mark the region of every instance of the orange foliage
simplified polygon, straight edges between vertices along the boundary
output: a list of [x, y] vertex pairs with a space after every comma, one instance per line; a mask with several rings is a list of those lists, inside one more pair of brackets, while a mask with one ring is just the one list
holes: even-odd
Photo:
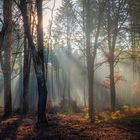
[[116, 120], [116, 119], [120, 119], [122, 117], [122, 113], [118, 110], [119, 111], [112, 112], [111, 115], [111, 119]]
[[112, 111], [111, 110], [111, 106], [112, 105], [108, 104], [106, 106], [105, 104], [104, 110]]
[[52, 100], [48, 100], [47, 103], [47, 109], [49, 109], [53, 107], [53, 103]]
[[111, 58], [111, 53], [108, 51], [104, 51], [103, 56], [105, 56], [107, 58]]
[[116, 72], [114, 73], [114, 77], [115, 83], [116, 83], [121, 80], [123, 80], [123, 76], [121, 72]]
[[88, 111], [88, 107], [83, 107], [82, 110], [83, 113], [87, 113]]
[[[119, 81], [125, 80], [123, 78], [123, 75], [119, 72], [115, 72], [114, 75], [114, 80], [115, 84]], [[110, 87], [110, 81], [108, 80], [104, 80], [103, 82], [102, 80], [101, 86], [103, 86], [105, 88], [109, 89]]]
[[108, 80], [104, 80], [103, 82], [102, 80], [101, 86], [103, 86], [105, 88], [109, 89], [110, 87], [110, 81]]
[[139, 83], [135, 83], [133, 86], [134, 91], [137, 93], [139, 93], [140, 91], [140, 84]]

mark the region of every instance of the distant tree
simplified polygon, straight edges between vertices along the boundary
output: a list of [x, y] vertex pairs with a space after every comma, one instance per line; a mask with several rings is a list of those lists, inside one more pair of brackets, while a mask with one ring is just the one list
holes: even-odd
[[[72, 35], [74, 31], [75, 25], [75, 17], [76, 19], [75, 14], [73, 8], [73, 4], [71, 0], [62, 0], [62, 5], [59, 9], [56, 17], [57, 24], [56, 22], [57, 29], [56, 27], [55, 32], [59, 32], [59, 37], [62, 41], [63, 40], [67, 56], [70, 58], [72, 53], [71, 42], [72, 44]], [[69, 102], [69, 106], [70, 106], [71, 94], [71, 73], [70, 68], [67, 73], [67, 80], [68, 84], [67, 89]]]

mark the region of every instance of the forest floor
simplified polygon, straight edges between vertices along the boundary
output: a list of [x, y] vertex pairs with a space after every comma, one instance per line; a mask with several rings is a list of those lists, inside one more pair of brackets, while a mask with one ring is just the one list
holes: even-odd
[[133, 116], [115, 120], [103, 121], [99, 123], [93, 124], [89, 123], [85, 117], [81, 114], [56, 114], [48, 115], [49, 119], [49, 124], [39, 125], [36, 124], [36, 119], [35, 115], [31, 114], [28, 115], [23, 117], [16, 115], [6, 119], [0, 121], [0, 140], [140, 140], [140, 114], [138, 113]]

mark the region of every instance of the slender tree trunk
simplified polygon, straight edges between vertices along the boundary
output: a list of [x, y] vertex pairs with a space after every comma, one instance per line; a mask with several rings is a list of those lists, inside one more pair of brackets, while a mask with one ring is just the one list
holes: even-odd
[[109, 61], [110, 75], [110, 87], [111, 101], [111, 107], [114, 112], [116, 108], [116, 91], [115, 84], [114, 69], [115, 69], [114, 62], [115, 62], [114, 55], [115, 52], [114, 51], [116, 43], [117, 34], [114, 34], [112, 40], [112, 45], [110, 45], [110, 47], [109, 52], [111, 57], [110, 57]]
[[[99, 34], [101, 25], [102, 18], [101, 17], [103, 16], [104, 6], [99, 5], [103, 8], [100, 8], [99, 10], [99, 14], [97, 19], [96, 19], [98, 23], [97, 26], [97, 27], [94, 43], [93, 50], [91, 50], [91, 36], [90, 38], [91, 28], [90, 7], [90, 0], [87, 0], [86, 3], [86, 50], [87, 64], [88, 80], [88, 86], [89, 98], [88, 96], [89, 100], [89, 115], [91, 122], [94, 122], [95, 120], [95, 115], [94, 98], [94, 66], [97, 50]], [[104, 5], [104, 2], [103, 3]]]
[[67, 77], [62, 67], [62, 85], [63, 83], [62, 96], [65, 97], [66, 97], [66, 89], [67, 81]]
[[84, 107], [87, 107], [86, 100], [86, 76], [85, 78], [86, 74], [85, 72], [86, 68], [86, 64], [85, 60], [86, 58], [84, 56], [84, 77], [83, 82], [84, 86], [83, 84], [84, 90]]
[[30, 53], [27, 43], [26, 34], [24, 37], [24, 60], [23, 64], [24, 62], [23, 69], [23, 108], [22, 112], [23, 114], [27, 114], [27, 113], [29, 109], [29, 86], [30, 72], [30, 66], [31, 62]]
[[88, 95], [89, 93], [88, 100], [89, 114], [90, 121], [93, 122], [94, 122], [94, 118], [95, 119], [94, 117], [95, 115], [94, 107], [93, 92], [93, 84], [94, 84], [93, 80], [94, 76], [93, 78], [94, 74], [92, 69], [89, 65], [88, 70]]
[[116, 92], [115, 87], [114, 74], [114, 62], [112, 59], [113, 62], [110, 62], [109, 66], [110, 64], [110, 86], [111, 100], [111, 107], [113, 111], [115, 111], [116, 105]]
[[[68, 52], [67, 52], [69, 59], [71, 56], [71, 50], [70, 37], [70, 25], [69, 21], [70, 23], [69, 18], [67, 15], [67, 22], [66, 20], [67, 24], [67, 44]], [[71, 71], [69, 68], [67, 76], [68, 84], [68, 98], [69, 104], [69, 108], [71, 108]]]
[[4, 78], [4, 116], [7, 117], [11, 115], [12, 113], [12, 105], [11, 88], [11, 53], [12, 37], [12, 0], [4, 0], [3, 9], [4, 22], [5, 30], [5, 34], [3, 42], [4, 53], [3, 66], [2, 66]]
[[68, 72], [68, 76], [67, 80], [69, 81], [67, 81], [68, 85], [68, 96], [69, 108], [71, 108], [71, 89], [70, 76], [70, 72]]
[[60, 87], [61, 89], [60, 85], [61, 87], [60, 80], [60, 75], [59, 64], [58, 63], [60, 62], [55, 62], [57, 63], [56, 72], [56, 77], [57, 83], [58, 93], [58, 97], [60, 97], [60, 91], [61, 93]]
[[[84, 107], [87, 107], [86, 100], [86, 71], [85, 73], [86, 67], [86, 57], [85, 55], [83, 60], [84, 70], [84, 75], [83, 82], [84, 86], [83, 84], [84, 90]], [[82, 17], [83, 23], [82, 22], [83, 26], [83, 46], [86, 46], [85, 39], [85, 0], [82, 0], [82, 5], [83, 3], [82, 7], [83, 9], [82, 13]], [[85, 48], [86, 50], [86, 47]]]
[[88, 95], [89, 93], [88, 99], [89, 115], [90, 121], [93, 122], [94, 122], [94, 107], [93, 92], [93, 82], [94, 78], [93, 75], [94, 77], [93, 66], [94, 62], [92, 60], [91, 50], [89, 49], [91, 49], [91, 45], [90, 42], [91, 44], [90, 33], [90, 11], [89, 6], [90, 8], [89, 0], [87, 0], [86, 5], [86, 48], [87, 64], [88, 80]]
[[53, 80], [54, 76], [54, 73], [53, 72], [54, 68], [53, 63], [53, 56], [52, 43], [51, 45], [50, 51], [51, 57], [51, 90], [52, 96], [52, 100], [54, 100], [54, 78]]
[[52, 63], [51, 72], [51, 89], [52, 95], [52, 99], [53, 101], [55, 97], [53, 96], [55, 96], [54, 91], [54, 74], [53, 69], [53, 65]]
[[[111, 5], [110, 0], [108, 0], [107, 3], [108, 10], [107, 13], [107, 18], [108, 26], [107, 24], [108, 28], [108, 43], [109, 53], [110, 55], [108, 59], [109, 63], [110, 75], [110, 96], [111, 104], [111, 108], [114, 112], [115, 109], [116, 103], [116, 92], [115, 88], [114, 73], [114, 51], [116, 42], [117, 32], [116, 28], [117, 28], [115, 25], [114, 29], [115, 27], [114, 32], [114, 34], [112, 34], [111, 29], [112, 25], [111, 20]], [[115, 22], [114, 24], [116, 24]]]

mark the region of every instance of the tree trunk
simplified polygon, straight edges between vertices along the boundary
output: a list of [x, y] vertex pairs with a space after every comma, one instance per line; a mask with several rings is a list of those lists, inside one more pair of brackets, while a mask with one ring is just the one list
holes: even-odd
[[36, 0], [37, 12], [38, 21], [37, 28], [37, 32], [38, 48], [38, 55], [41, 60], [41, 64], [42, 76], [41, 75], [38, 77], [37, 78], [38, 88], [39, 94], [38, 98], [39, 96], [38, 107], [38, 122], [42, 122], [46, 121], [46, 110], [47, 94], [46, 82], [45, 75], [44, 59], [44, 57], [43, 36], [43, 10], [42, 6], [43, 0]]
[[113, 62], [110, 62], [110, 87], [111, 101], [111, 107], [113, 111], [115, 111], [116, 105], [116, 92], [115, 87], [114, 74], [114, 62], [112, 59]]
[[[67, 18], [67, 42], [68, 54], [69, 60], [71, 56], [71, 50], [70, 37], [70, 26], [68, 16]], [[69, 101], [68, 105], [69, 103], [69, 108], [71, 108], [71, 71], [69, 68], [67, 76], [68, 84], [68, 103]]]
[[12, 113], [12, 104], [11, 89], [11, 76], [10, 72], [6, 73], [4, 75], [4, 117], [9, 117]]
[[52, 64], [54, 64], [53, 60], [53, 56], [52, 43], [50, 48], [51, 60], [51, 91], [52, 95], [52, 99], [53, 101], [55, 97], [54, 96], [54, 71], [53, 73], [54, 69], [54, 65]]
[[94, 76], [93, 78], [94, 74], [93, 68], [94, 62], [92, 60], [91, 50], [91, 46], [90, 42], [91, 44], [90, 33], [90, 17], [89, 0], [88, 0], [86, 4], [86, 48], [87, 64], [88, 80], [88, 95], [89, 93], [88, 99], [89, 115], [90, 121], [93, 122], [94, 122], [94, 107], [93, 92], [93, 84]]
[[38, 90], [38, 123], [45, 123], [47, 121], [46, 116], [46, 106], [47, 94], [47, 90], [45, 78], [44, 69], [44, 61], [42, 49], [40, 49], [40, 53], [41, 54], [37, 53], [35, 46], [33, 42], [33, 38], [31, 34], [30, 26], [28, 21], [27, 8], [26, 1], [24, 0], [20, 0], [20, 8], [23, 19], [24, 25], [25, 34], [26, 34], [29, 44], [29, 46], [31, 50], [33, 61], [33, 63], [34, 67], [37, 80]]
[[3, 9], [4, 22], [5, 30], [5, 34], [3, 42], [4, 56], [3, 60], [3, 64], [2, 68], [4, 77], [4, 116], [7, 117], [11, 115], [12, 113], [12, 107], [11, 86], [11, 53], [12, 37], [12, 0], [4, 0]]
[[94, 78], [94, 73], [92, 68], [90, 66], [88, 69], [88, 94], [89, 92], [88, 100], [89, 106], [88, 104], [89, 108], [89, 117], [91, 122], [94, 122], [95, 120], [94, 115], [95, 117], [94, 103], [94, 98], [93, 100], [94, 95], [93, 97], [94, 90], [93, 92], [94, 86], [93, 88], [94, 84], [94, 80], [93, 82]]
[[[47, 121], [46, 118], [46, 108], [47, 94], [46, 82], [45, 77], [41, 76], [43, 75], [38, 75], [37, 77], [38, 91], [39, 96], [38, 99], [38, 123], [43, 123]], [[38, 72], [35, 73], [38, 74]]]
[[29, 86], [30, 72], [30, 67], [31, 61], [30, 54], [27, 43], [26, 36], [25, 34], [24, 39], [24, 60], [23, 64], [24, 62], [23, 69], [23, 108], [22, 112], [23, 114], [27, 114], [27, 113], [29, 110]]
[[112, 25], [111, 16], [111, 5], [110, 0], [108, 0], [107, 3], [107, 9], [108, 7], [107, 14], [107, 18], [108, 26], [107, 24], [108, 32], [108, 43], [109, 53], [110, 55], [108, 59], [109, 63], [110, 75], [110, 94], [111, 94], [110, 96], [111, 108], [114, 112], [116, 104], [116, 92], [115, 88], [114, 73], [114, 54], [116, 42], [117, 34], [117, 30], [118, 26], [117, 28], [118, 24], [117, 26], [115, 21], [114, 25], [115, 23], [114, 32], [112, 35], [111, 29]]
[[84, 90], [83, 88], [84, 92], [84, 107], [87, 107], [86, 100], [87, 99], [86, 96], [86, 71], [85, 73], [86, 67], [86, 61], [85, 63], [86, 59], [85, 61], [86, 58], [84, 56], [84, 69], [83, 82], [83, 86]]
[[58, 93], [58, 97], [60, 97], [60, 96], [61, 88], [60, 90], [61, 86], [60, 81], [61, 83], [60, 78], [60, 73], [59, 66], [59, 62], [57, 60], [56, 65], [56, 77], [57, 85]]

